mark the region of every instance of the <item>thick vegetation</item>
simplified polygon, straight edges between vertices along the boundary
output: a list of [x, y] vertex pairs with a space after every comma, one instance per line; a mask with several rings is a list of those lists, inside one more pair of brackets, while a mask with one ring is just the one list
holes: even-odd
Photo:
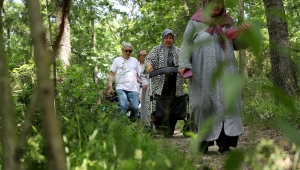
[[[143, 169], [171, 169], [226, 169], [230, 170], [245, 167], [249, 169], [299, 169], [300, 137], [298, 130], [300, 118], [299, 109], [299, 95], [288, 95], [279, 88], [275, 87], [272, 80], [268, 30], [263, 2], [257, 0], [244, 2], [245, 22], [251, 22], [255, 29], [249, 36], [245, 37], [252, 46], [246, 51], [247, 61], [248, 79], [237, 77], [227, 77], [221, 74], [227, 81], [226, 87], [228, 92], [233, 92], [237, 86], [243, 86], [243, 117], [244, 125], [255, 138], [261, 138], [259, 143], [249, 143], [246, 148], [236, 150], [231, 155], [221, 156], [221, 161], [213, 165], [204, 163], [199, 165], [199, 160], [204, 156], [196, 152], [196, 145], [197, 137], [193, 136], [179, 145], [189, 148], [184, 152], [166, 139], [157, 139], [152, 131], [145, 129], [142, 123], [138, 122], [133, 123], [116, 113], [117, 106], [104, 100], [101, 92], [107, 88], [107, 78], [109, 67], [113, 59], [121, 54], [121, 43], [125, 41], [133, 44], [135, 53], [140, 49], [151, 50], [153, 46], [158, 45], [161, 39], [161, 32], [168, 27], [175, 31], [175, 45], [180, 46], [185, 26], [190, 16], [197, 10], [195, 6], [196, 1], [156, 1], [133, 0], [129, 1], [121, 0], [115, 1], [75, 0], [71, 2], [69, 18], [71, 32], [70, 39], [71, 45], [70, 66], [65, 69], [58, 58], [55, 66], [51, 65], [51, 79], [56, 86], [55, 107], [55, 114], [60, 123], [67, 158], [66, 165], [68, 169], [96, 169], [118, 169], [122, 170]], [[9, 74], [13, 100], [16, 112], [16, 126], [18, 138], [23, 131], [22, 126], [26, 119], [28, 109], [37, 85], [37, 71], [32, 44], [30, 25], [25, 2], [5, 0], [1, 12], [2, 20], [1, 29]], [[34, 117], [21, 162], [22, 169], [47, 169], [47, 149], [42, 124], [42, 110], [37, 107]], [[298, 75], [300, 68], [299, 61], [299, 8], [300, 2], [294, 0], [283, 1], [286, 13], [286, 20], [288, 24], [291, 56]], [[46, 31], [46, 43], [51, 51], [54, 38], [58, 35], [55, 23], [55, 14], [58, 7], [47, 1], [40, 1], [44, 24]], [[283, 149], [276, 140], [272, 140], [272, 136], [255, 136], [258, 131], [265, 128], [273, 129], [285, 138], [289, 145], [289, 149]], [[227, 12], [237, 19], [239, 13], [236, 1], [228, 0], [226, 4], [228, 8]], [[179, 123], [177, 129], [181, 129], [183, 124]], [[229, 93], [228, 100], [233, 96]], [[223, 165], [220, 168], [216, 164]]]

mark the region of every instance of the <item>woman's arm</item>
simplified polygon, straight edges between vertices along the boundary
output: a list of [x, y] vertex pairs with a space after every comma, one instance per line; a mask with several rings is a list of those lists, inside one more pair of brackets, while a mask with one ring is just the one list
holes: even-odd
[[145, 69], [146, 73], [150, 73], [154, 68], [155, 70], [155, 66], [157, 62], [158, 64], [158, 47], [160, 46], [155, 46], [150, 52], [147, 56], [145, 60], [146, 69], [145, 67]]
[[193, 37], [194, 33], [194, 25], [193, 20], [190, 20], [188, 23], [188, 24], [184, 33], [183, 40], [183, 41], [180, 48], [179, 59], [179, 74], [182, 75], [185, 70], [185, 68], [192, 69], [191, 60], [193, 49], [193, 45], [194, 41]]
[[[238, 36], [232, 40], [234, 50], [241, 50], [245, 49], [249, 47], [249, 45], [245, 39], [242, 38], [244, 37]], [[251, 24], [243, 24], [237, 28], [243, 33], [241, 34], [247, 34], [247, 30], [248, 32], [249, 30], [252, 26]]]

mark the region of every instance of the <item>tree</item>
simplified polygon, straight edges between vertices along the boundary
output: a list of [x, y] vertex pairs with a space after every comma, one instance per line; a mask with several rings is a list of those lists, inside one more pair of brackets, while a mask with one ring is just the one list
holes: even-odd
[[[240, 50], [238, 54], [239, 54], [239, 66], [240, 72], [244, 77], [248, 78], [247, 61], [246, 50]], [[239, 12], [238, 21], [238, 25], [242, 24], [244, 21], [244, 0], [239, 0], [238, 4]]]
[[[31, 33], [32, 39], [34, 43], [34, 52], [35, 60], [37, 68], [37, 84], [38, 98], [44, 100], [40, 100], [40, 106], [42, 114], [42, 121], [44, 132], [44, 137], [46, 145], [46, 149], [49, 167], [49, 169], [63, 170], [67, 168], [65, 166], [66, 160], [65, 153], [59, 124], [55, 117], [54, 100], [54, 89], [51, 80], [49, 76], [50, 70], [50, 65], [51, 65], [61, 39], [63, 36], [64, 25], [68, 25], [65, 23], [61, 24], [59, 28], [59, 33], [56, 40], [53, 48], [54, 54], [48, 52], [46, 48], [45, 39], [45, 32], [43, 24], [42, 16], [40, 12], [39, 0], [27, 0], [26, 4], [28, 9], [29, 18], [31, 25]], [[61, 10], [62, 14], [61, 17], [64, 18], [68, 13], [68, 0], [63, 5]]]
[[283, 0], [263, 0], [264, 3], [268, 29], [269, 35], [270, 55], [272, 67], [272, 76], [274, 85], [280, 88], [285, 92], [290, 95], [298, 94], [299, 90], [297, 83], [294, 66], [291, 57], [287, 23], [283, 4]]
[[[56, 20], [57, 34], [60, 34], [61, 31], [63, 32], [62, 35], [62, 39], [60, 43], [60, 49], [59, 47], [58, 58], [64, 63], [62, 63], [64, 67], [65, 68], [70, 65], [71, 47], [70, 30], [69, 15], [69, 11], [66, 15], [64, 19], [63, 16], [63, 8], [67, 0], [54, 0], [55, 7], [56, 11]], [[64, 29], [62, 30], [60, 30], [62, 22], [64, 22]]]
[[[13, 105], [13, 99], [11, 95], [10, 79], [9, 76], [6, 60], [6, 53], [4, 49], [3, 37], [2, 35], [3, 31], [2, 24], [2, 13], [0, 16], [0, 94], [1, 92], [0, 98], [0, 102], [1, 124], [1, 131], [2, 153], [2, 169], [13, 170], [16, 168], [15, 165], [15, 152], [16, 144], [15, 121], [15, 109]], [[2, 10], [3, 4], [3, 0], [1, 0], [0, 3], [0, 10]]]

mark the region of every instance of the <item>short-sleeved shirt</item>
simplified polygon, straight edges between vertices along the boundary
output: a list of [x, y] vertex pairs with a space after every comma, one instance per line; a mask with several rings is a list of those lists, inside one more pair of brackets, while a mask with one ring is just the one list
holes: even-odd
[[137, 77], [137, 75], [140, 75], [140, 69], [138, 61], [136, 58], [131, 57], [127, 59], [125, 59], [122, 57], [118, 57], [116, 58], [115, 58], [111, 66], [110, 71], [114, 72], [115, 73], [115, 77], [114, 77], [116, 84], [116, 88], [117, 90], [120, 89], [127, 91], [133, 91], [138, 92]]

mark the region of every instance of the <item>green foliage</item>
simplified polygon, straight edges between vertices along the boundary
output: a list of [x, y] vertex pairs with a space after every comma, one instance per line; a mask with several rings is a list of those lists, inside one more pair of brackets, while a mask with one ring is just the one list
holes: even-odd
[[46, 167], [46, 156], [43, 154], [45, 154], [43, 150], [44, 150], [44, 145], [41, 134], [40, 134], [33, 136], [29, 137], [25, 151], [24, 158], [23, 169], [45, 169]]
[[5, 1], [3, 7], [4, 10], [1, 10], [1, 12], [3, 23], [3, 36], [8, 63], [9, 67], [11, 71], [14, 67], [19, 67], [24, 64], [30, 59], [32, 55], [31, 55], [30, 32], [29, 28], [28, 17], [26, 13], [25, 7], [23, 4], [12, 1]]
[[269, 170], [275, 170], [290, 169], [292, 165], [292, 163], [290, 157], [279, 147], [275, 144], [273, 140], [262, 140], [255, 148], [255, 150], [245, 155], [245, 162], [246, 162], [251, 165], [252, 169], [255, 170], [262, 170], [260, 169]]
[[[161, 32], [167, 28], [173, 29], [175, 33], [175, 45], [179, 47], [185, 27], [191, 15], [195, 12], [195, 1], [164, 1], [158, 0], [150, 1], [112, 1], [106, 0], [102, 1], [88, 0], [84, 1], [74, 0], [71, 5], [70, 16], [72, 51], [72, 66], [65, 71], [58, 70], [58, 82], [56, 104], [56, 114], [60, 120], [66, 146], [68, 169], [192, 169], [196, 169], [195, 165], [187, 155], [178, 152], [169, 144], [163, 141], [153, 139], [150, 133], [145, 132], [140, 124], [132, 123], [125, 118], [116, 114], [117, 106], [104, 100], [101, 91], [107, 87], [106, 82], [110, 64], [115, 57], [121, 54], [121, 42], [127, 41], [132, 43], [135, 51], [142, 49], [151, 50], [153, 46], [161, 43]], [[271, 64], [269, 59], [268, 36], [263, 1], [246, 1], [245, 6], [245, 22], [251, 22], [254, 26], [254, 30], [244, 37], [248, 43], [254, 45], [247, 50], [248, 60], [248, 69], [250, 77], [243, 89], [243, 112], [245, 125], [275, 126], [272, 123], [275, 118], [283, 120], [290, 123], [277, 123], [275, 127], [280, 127], [291, 140], [296, 143], [299, 149], [299, 134], [293, 127], [299, 128], [300, 115], [298, 115], [300, 103], [298, 98], [288, 97], [279, 90], [273, 87], [270, 77]], [[16, 106], [18, 128], [23, 121], [31, 96], [36, 85], [35, 66], [33, 60], [29, 24], [24, 4], [11, 1], [5, 1], [1, 13], [3, 17], [3, 35], [9, 68], [12, 78], [11, 82]], [[225, 169], [238, 169], [242, 161], [246, 162], [254, 169], [279, 169], [278, 162], [287, 162], [289, 157], [273, 141], [263, 140], [254, 150], [247, 152], [236, 151], [231, 154], [225, 164]], [[33, 131], [29, 136], [23, 161], [23, 169], [46, 169], [46, 163], [41, 129], [40, 114], [36, 114], [32, 127]], [[299, 1], [285, 1], [286, 16], [288, 23], [292, 57], [296, 64], [300, 66], [299, 46]], [[230, 75], [221, 75], [221, 70], [216, 76], [224, 77], [225, 83], [225, 91], [228, 104], [232, 103], [236, 93], [236, 89], [244, 83], [244, 79]], [[46, 12], [45, 2], [41, 0], [42, 12], [44, 16], [45, 28], [49, 27], [46, 16], [50, 15], [53, 34], [56, 34], [54, 5], [50, 3], [50, 14]], [[237, 0], [226, 1], [227, 11], [237, 23], [238, 14]], [[102, 75], [97, 85], [93, 80], [93, 69], [97, 65]], [[127, 7], [125, 12], [115, 7], [115, 2]], [[200, 137], [198, 136], [191, 148], [195, 151]], [[274, 95], [278, 98], [279, 106], [274, 99]], [[106, 111], [102, 110], [103, 105], [107, 107]], [[95, 26], [92, 31], [92, 22]], [[97, 102], [102, 99], [101, 105]], [[91, 38], [96, 34], [96, 39]]]
[[292, 127], [292, 126], [285, 122], [281, 120], [276, 120], [278, 121], [273, 122], [277, 125], [285, 132], [286, 136], [290, 138], [297, 146], [299, 149], [300, 143], [300, 139], [299, 132]]
[[231, 153], [228, 157], [225, 163], [225, 167], [224, 165], [225, 170], [231, 170], [240, 169], [240, 167], [244, 159], [244, 153], [241, 151], [235, 151]]
[[[276, 88], [274, 88], [270, 80], [265, 78], [251, 78], [246, 85], [243, 90], [243, 94], [244, 98], [243, 103], [244, 111], [243, 111], [245, 118], [246, 124], [248, 124], [247, 120], [248, 121], [255, 122], [267, 122], [272, 123], [269, 121], [274, 119], [272, 118], [280, 118], [294, 124], [298, 122], [300, 118], [298, 114], [298, 110], [299, 100], [293, 97], [289, 97], [280, 90]], [[278, 102], [276, 104], [276, 100], [274, 100], [274, 96], [278, 96], [277, 97]]]
[[84, 144], [81, 149], [79, 149], [73, 146], [69, 145], [70, 151], [68, 158], [71, 162], [70, 169], [110, 169], [112, 168], [128, 170], [133, 169], [194, 169], [185, 165], [189, 162], [185, 160], [183, 155], [176, 154], [176, 151], [169, 147], [164, 148], [160, 148], [157, 142], [153, 141], [150, 135], [142, 131], [142, 127], [135, 123], [133, 124], [125, 117], [111, 117], [104, 114], [105, 113], [98, 112], [95, 116], [102, 119], [98, 119], [99, 124], [93, 133], [90, 135], [88, 140]]

